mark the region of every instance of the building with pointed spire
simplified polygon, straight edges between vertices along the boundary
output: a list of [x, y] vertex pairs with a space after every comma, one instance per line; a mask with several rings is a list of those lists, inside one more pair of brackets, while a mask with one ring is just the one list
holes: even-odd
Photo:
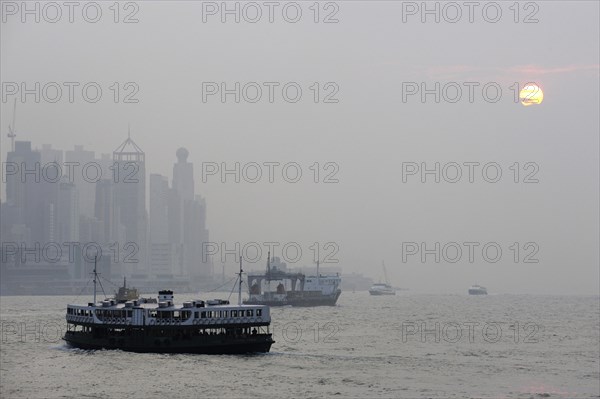
[[145, 153], [141, 149], [131, 138], [130, 133], [127, 139], [113, 152], [115, 193], [115, 205], [118, 209], [120, 222], [124, 228], [126, 242], [118, 244], [120, 249], [132, 244], [137, 247], [137, 252], [133, 257], [137, 262], [124, 265], [124, 271], [129, 275], [135, 274], [142, 278], [147, 275], [149, 271], [146, 262], [147, 234], [146, 189]]

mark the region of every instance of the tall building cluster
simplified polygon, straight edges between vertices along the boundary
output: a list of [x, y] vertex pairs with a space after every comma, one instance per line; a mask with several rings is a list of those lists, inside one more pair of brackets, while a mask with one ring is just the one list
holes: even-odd
[[39, 149], [33, 149], [29, 141], [16, 141], [14, 150], [8, 152], [2, 172], [7, 201], [0, 203], [0, 230], [2, 245], [0, 251], [2, 292], [32, 289], [45, 293], [74, 291], [87, 278], [95, 262], [99, 271], [117, 283], [124, 275], [140, 287], [153, 288], [168, 285], [181, 290], [190, 289], [211, 281], [213, 275], [212, 262], [202, 256], [203, 243], [208, 242], [209, 233], [206, 227], [206, 201], [195, 193], [193, 164], [188, 161], [189, 153], [184, 147], [176, 150], [177, 162], [173, 165], [172, 185], [166, 176], [154, 173], [149, 176], [149, 209], [146, 208], [146, 155], [129, 136], [111, 155], [102, 154], [98, 159], [94, 152], [77, 145], [72, 150], [62, 151], [45, 144]]
[[200, 196], [195, 194], [193, 168], [193, 164], [187, 161], [189, 153], [185, 148], [179, 148], [176, 153], [177, 161], [173, 167], [172, 187], [170, 187], [166, 176], [155, 174], [150, 174], [150, 194], [149, 263], [152, 273], [158, 276], [171, 274], [189, 276], [196, 281], [213, 274], [211, 262], [203, 256], [203, 243], [209, 242], [209, 233], [206, 227], [206, 201]]

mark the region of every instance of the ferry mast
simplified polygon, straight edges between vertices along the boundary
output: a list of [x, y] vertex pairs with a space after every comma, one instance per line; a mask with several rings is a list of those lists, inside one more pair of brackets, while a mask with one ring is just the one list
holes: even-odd
[[239, 279], [238, 298], [238, 305], [241, 305], [242, 303], [242, 272], [243, 274], [242, 265], [242, 256], [240, 256], [239, 259], [239, 267], [240, 265], [239, 274]]
[[94, 285], [94, 305], [96, 304], [97, 286], [97, 268], [96, 270], [97, 262], [97, 254], [94, 259], [93, 281]]

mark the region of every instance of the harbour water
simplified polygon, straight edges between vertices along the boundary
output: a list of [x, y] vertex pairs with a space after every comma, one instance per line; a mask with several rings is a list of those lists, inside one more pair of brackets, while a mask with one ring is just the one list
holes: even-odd
[[[218, 398], [316, 398], [329, 397], [352, 398], [380, 397], [391, 398], [600, 398], [600, 300], [598, 296], [466, 295], [429, 295], [400, 292], [395, 296], [372, 297], [366, 292], [343, 292], [336, 307], [297, 308], [272, 308], [272, 329], [276, 343], [268, 354], [235, 356], [137, 354], [118, 351], [85, 351], [69, 348], [60, 338], [66, 326], [64, 316], [66, 303], [74, 303], [74, 297], [54, 296], [0, 297], [1, 338], [0, 398], [184, 398], [195, 397]], [[177, 303], [197, 297], [192, 295], [175, 295]], [[85, 303], [89, 298], [79, 297], [76, 302]], [[210, 297], [227, 297], [227, 293]]]

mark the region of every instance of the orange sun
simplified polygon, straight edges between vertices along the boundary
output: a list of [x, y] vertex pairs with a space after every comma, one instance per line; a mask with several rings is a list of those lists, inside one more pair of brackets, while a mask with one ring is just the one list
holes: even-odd
[[524, 106], [537, 105], [541, 104], [543, 101], [544, 95], [542, 90], [537, 84], [533, 83], [527, 83], [519, 93], [519, 98], [521, 102]]

